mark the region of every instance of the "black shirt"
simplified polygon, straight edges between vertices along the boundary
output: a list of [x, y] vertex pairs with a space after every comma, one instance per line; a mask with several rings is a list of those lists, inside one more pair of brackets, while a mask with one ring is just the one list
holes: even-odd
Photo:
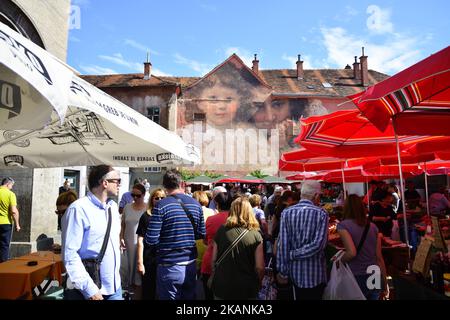
[[144, 238], [144, 249], [143, 253], [144, 265], [148, 263], [152, 263], [154, 262], [156, 258], [155, 251], [154, 247], [149, 245], [145, 242], [145, 235], [147, 231], [150, 219], [150, 215], [144, 212], [141, 217], [139, 221], [137, 229], [136, 234]]
[[390, 219], [384, 222], [380, 221], [373, 221], [378, 228], [380, 232], [382, 232], [384, 236], [389, 237], [391, 237], [393, 222], [396, 218], [396, 215], [392, 207], [393, 206], [388, 206], [385, 208], [379, 203], [377, 203], [370, 207], [369, 218], [372, 220], [373, 217], [390, 217]]

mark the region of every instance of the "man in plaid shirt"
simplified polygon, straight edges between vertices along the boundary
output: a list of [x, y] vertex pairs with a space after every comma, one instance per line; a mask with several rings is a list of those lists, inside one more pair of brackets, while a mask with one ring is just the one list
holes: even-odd
[[282, 212], [277, 254], [277, 268], [279, 272], [277, 275], [277, 279], [280, 284], [286, 284], [289, 278], [294, 285], [297, 300], [320, 300], [327, 282], [326, 267], [326, 262], [324, 250], [327, 244], [328, 224], [328, 215], [324, 210], [317, 206], [319, 202], [321, 190], [321, 184], [317, 181], [307, 181], [303, 183], [301, 190], [301, 201], [297, 204], [286, 209]]

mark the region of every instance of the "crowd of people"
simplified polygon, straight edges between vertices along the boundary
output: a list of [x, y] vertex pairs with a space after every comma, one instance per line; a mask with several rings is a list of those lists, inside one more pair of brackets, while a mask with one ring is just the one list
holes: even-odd
[[[56, 213], [61, 220], [62, 236], [62, 255], [68, 278], [65, 290], [65, 299], [118, 300], [122, 299], [147, 300], [194, 300], [201, 291], [204, 299], [261, 299], [261, 288], [267, 267], [271, 270], [277, 293], [274, 299], [321, 299], [328, 280], [326, 249], [328, 243], [329, 215], [321, 206], [322, 185], [316, 181], [304, 181], [299, 189], [289, 186], [269, 186], [270, 194], [264, 194], [259, 188], [249, 189], [240, 185], [219, 185], [211, 190], [191, 192], [190, 188], [184, 188], [180, 173], [175, 170], [167, 171], [163, 178], [162, 188], [156, 188], [150, 193], [143, 180], [137, 180], [129, 192], [124, 194], [118, 205], [112, 198], [117, 197], [121, 181], [119, 172], [106, 165], [92, 167], [88, 179], [89, 191], [86, 196], [78, 199], [76, 192], [65, 185], [56, 202]], [[395, 229], [402, 228], [402, 207], [413, 208], [421, 205], [419, 194], [409, 182], [404, 202], [396, 185], [372, 181], [365, 197], [350, 194], [346, 197], [337, 230], [345, 250], [342, 261], [347, 262], [366, 299], [377, 299], [388, 294], [386, 270], [381, 252], [381, 240], [385, 237], [394, 238]], [[19, 230], [17, 203], [12, 188], [15, 181], [11, 178], [4, 178], [0, 190], [0, 218], [9, 220], [2, 224], [1, 261], [7, 260], [8, 234], [13, 225]], [[429, 206], [433, 214], [441, 214], [450, 208], [445, 188], [441, 188], [430, 197]], [[380, 267], [382, 287], [367, 288], [367, 268], [374, 265]], [[121, 267], [121, 254], [126, 250], [126, 261]], [[98, 268], [90, 268], [93, 260]], [[398, 236], [404, 241], [401, 231]]]

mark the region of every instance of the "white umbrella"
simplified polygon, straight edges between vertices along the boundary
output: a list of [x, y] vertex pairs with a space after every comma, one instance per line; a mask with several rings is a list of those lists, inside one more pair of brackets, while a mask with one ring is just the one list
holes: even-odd
[[63, 119], [67, 108], [68, 96], [66, 92], [71, 83], [73, 72], [55, 59], [52, 55], [0, 22], [0, 129], [30, 129], [41, 128], [48, 123], [54, 111], [60, 119]]
[[[69, 68], [45, 51], [41, 50], [38, 58], [42, 61], [50, 61], [55, 70], [68, 70], [70, 74], [70, 81], [66, 83], [66, 72], [61, 71], [64, 76], [63, 82], [59, 82], [58, 74], [49, 73], [53, 83], [63, 88], [57, 93], [65, 104], [64, 108], [57, 109], [53, 104], [46, 103], [45, 116], [41, 116], [40, 105], [26, 106], [16, 118], [14, 126], [10, 124], [10, 120], [0, 121], [0, 153], [2, 157], [0, 167], [10, 166], [39, 167], [55, 167], [79, 165], [93, 165], [103, 163], [117, 166], [138, 167], [178, 165], [191, 165], [199, 163], [200, 156], [198, 148], [185, 143], [178, 135], [165, 129], [134, 110], [73, 74]], [[0, 62], [16, 73], [16, 79], [26, 84], [28, 80], [26, 72], [22, 73], [16, 65], [22, 62], [14, 60], [1, 60]], [[17, 42], [25, 43], [28, 49], [38, 53], [36, 45], [9, 29], [8, 36]], [[40, 102], [45, 96], [47, 87], [41, 92], [38, 84], [32, 84], [34, 92], [41, 95]], [[33, 118], [37, 118], [48, 125], [40, 126], [34, 123]], [[1, 26], [1, 34], [5, 37], [6, 27]], [[4, 73], [0, 73], [0, 81], [4, 81]], [[52, 105], [56, 112], [47, 112]]]

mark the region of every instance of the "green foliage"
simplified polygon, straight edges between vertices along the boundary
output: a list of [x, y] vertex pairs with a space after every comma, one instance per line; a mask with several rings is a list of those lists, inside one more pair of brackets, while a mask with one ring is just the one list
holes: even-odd
[[188, 180], [196, 177], [200, 175], [200, 173], [196, 171], [190, 171], [185, 169], [181, 169], [178, 171], [180, 171], [183, 181], [187, 181]]
[[205, 177], [206, 176], [213, 179], [217, 178], [221, 176], [222, 175], [217, 173], [206, 171], [204, 173]]
[[192, 171], [185, 169], [181, 169], [179, 170], [182, 176], [183, 181], [187, 181], [187, 180], [195, 178], [203, 174], [204, 175], [210, 178], [214, 179], [222, 175], [217, 173], [206, 171], [203, 173], [202, 173], [199, 171]]
[[264, 179], [262, 178], [269, 176], [266, 174], [264, 174], [260, 171], [262, 170], [257, 169], [259, 170], [255, 170], [249, 173], [249, 175], [256, 177], [260, 179]]

